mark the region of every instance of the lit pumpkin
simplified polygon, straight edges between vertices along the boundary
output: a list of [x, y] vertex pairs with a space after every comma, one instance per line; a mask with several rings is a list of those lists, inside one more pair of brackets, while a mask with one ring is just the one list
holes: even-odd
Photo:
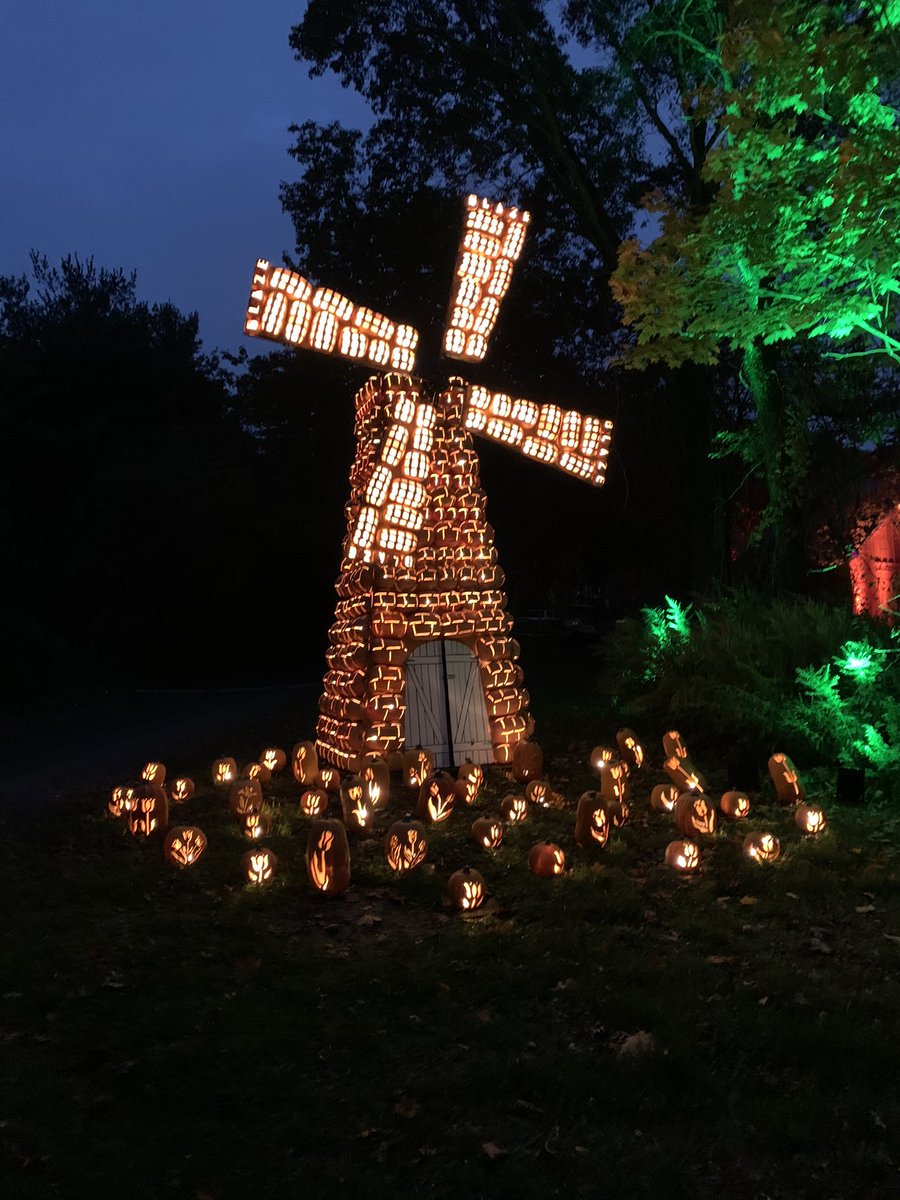
[[465, 762], [460, 765], [457, 774], [457, 782], [456, 793], [459, 800], [467, 805], [474, 803], [482, 787], [484, 776], [482, 766], [469, 762]]
[[495, 849], [499, 847], [503, 838], [503, 825], [498, 819], [486, 816], [475, 819], [471, 828], [471, 836], [473, 841], [484, 849]]
[[321, 767], [313, 782], [318, 786], [330, 793], [335, 793], [339, 791], [341, 779], [340, 773], [338, 769], [330, 765], [326, 765]]
[[529, 853], [528, 862], [530, 870], [537, 875], [544, 877], [555, 877], [565, 873], [565, 855], [561, 847], [549, 841], [543, 841], [534, 845]]
[[306, 856], [307, 871], [310, 881], [315, 889], [330, 896], [342, 895], [350, 885], [350, 852], [346, 829], [341, 821], [329, 819], [319, 819], [312, 822], [308, 837]]
[[123, 815], [126, 811], [126, 798], [128, 790], [127, 786], [119, 786], [112, 789], [110, 799], [108, 802], [108, 811], [112, 816], [117, 818]]
[[593, 846], [602, 847], [606, 845], [609, 836], [610, 824], [604, 799], [600, 793], [595, 791], [587, 791], [579, 799], [576, 810], [575, 841], [578, 846], [583, 848]]
[[425, 861], [427, 853], [427, 837], [423, 825], [419, 822], [407, 817], [390, 825], [385, 838], [385, 856], [389, 867], [400, 875], [413, 869]]
[[407, 785], [412, 788], [419, 789], [434, 771], [434, 759], [432, 754], [421, 747], [406, 752], [404, 763], [404, 778]]
[[665, 863], [678, 872], [689, 872], [694, 870], [698, 867], [700, 859], [699, 849], [696, 843], [690, 840], [676, 840], [669, 843], [665, 852]]
[[270, 850], [260, 847], [260, 848], [248, 851], [241, 860], [241, 867], [248, 884], [258, 886], [267, 883], [274, 877], [277, 867], [278, 857]]
[[603, 746], [595, 746], [591, 752], [590, 759], [590, 764], [593, 769], [599, 773], [603, 771], [608, 763], [614, 761], [616, 754], [612, 748]]
[[321, 788], [312, 788], [303, 792], [300, 798], [300, 812], [305, 816], [313, 818], [322, 816], [327, 810], [329, 802], [328, 794]]
[[620, 828], [627, 824], [630, 818], [630, 803], [624, 798], [617, 800], [604, 799], [604, 805], [609, 823], [614, 828]]
[[469, 867], [466, 867], [453, 873], [449, 878], [447, 887], [450, 900], [453, 906], [463, 911], [471, 911], [481, 906], [485, 897], [485, 881], [479, 872]]
[[422, 818], [437, 823], [447, 820], [452, 813], [456, 797], [455, 780], [445, 772], [437, 772], [421, 785], [419, 790], [418, 815]]
[[248, 778], [257, 779], [262, 783], [269, 783], [271, 780], [271, 771], [266, 765], [258, 761], [254, 761], [247, 764], [241, 769], [240, 776]]
[[359, 776], [347, 776], [340, 785], [340, 799], [343, 818], [348, 830], [352, 832], [368, 832], [374, 820], [374, 814], [366, 799], [364, 786]]
[[783, 753], [776, 753], [768, 759], [768, 770], [776, 791], [778, 801], [784, 804], [799, 804], [805, 800], [805, 788], [791, 759]]
[[525, 782], [532, 779], [539, 778], [543, 775], [543, 751], [537, 743], [525, 740], [517, 743], [513, 750], [511, 764], [513, 778], [518, 782]]
[[229, 803], [231, 811], [234, 815], [240, 818], [251, 812], [257, 812], [262, 809], [264, 801], [260, 779], [244, 777], [236, 780], [231, 786], [229, 792]]
[[542, 808], [546, 808], [550, 807], [553, 796], [550, 786], [545, 780], [530, 780], [525, 787], [525, 796], [528, 801]]
[[212, 781], [214, 785], [229, 784], [236, 780], [238, 775], [236, 762], [234, 758], [224, 757], [216, 760], [212, 765], [211, 772]]
[[166, 767], [163, 763], [154, 761], [148, 761], [141, 770], [141, 779], [150, 782], [162, 785], [165, 783], [166, 775]]
[[686, 757], [673, 756], [664, 761], [663, 768], [671, 781], [681, 792], [688, 790], [705, 791], [706, 785], [706, 780]]
[[132, 807], [127, 813], [129, 833], [137, 837], [144, 838], [159, 833], [164, 833], [168, 826], [168, 798], [163, 786], [145, 781], [134, 785], [130, 788]]
[[675, 757], [683, 760], [688, 757], [688, 751], [680, 733], [674, 729], [664, 734], [662, 740], [665, 759]]
[[185, 868], [194, 865], [205, 852], [207, 847], [207, 839], [205, 833], [197, 826], [178, 825], [171, 828], [166, 836], [163, 847], [165, 861], [174, 867]]
[[303, 785], [310, 785], [315, 783], [320, 773], [317, 751], [313, 742], [303, 741], [294, 745], [291, 756], [292, 769], [295, 779]]
[[500, 802], [499, 808], [502, 819], [509, 823], [518, 823], [527, 819], [528, 813], [528, 806], [527, 801], [523, 795], [507, 794]]
[[385, 808], [390, 800], [390, 773], [385, 762], [380, 759], [369, 759], [362, 768], [360, 775], [360, 779], [363, 785], [367, 802], [372, 811]]
[[609, 801], [622, 801], [626, 797], [628, 781], [628, 769], [626, 764], [620, 760], [607, 763], [600, 775], [600, 790], [605, 799]]
[[802, 833], [812, 836], [816, 836], [824, 830], [827, 824], [827, 819], [823, 809], [817, 806], [802, 803], [797, 806], [795, 813], [795, 822]]
[[284, 750], [276, 747], [269, 747], [262, 751], [259, 759], [260, 763], [268, 769], [271, 774], [276, 774], [281, 772], [286, 765], [287, 757]]
[[741, 820], [748, 817], [750, 810], [750, 800], [746, 793], [736, 790], [730, 790], [723, 794], [720, 801], [719, 807], [722, 814], [732, 820]]
[[272, 827], [272, 820], [268, 813], [252, 811], [245, 814], [242, 819], [242, 829], [244, 836], [252, 840], [261, 840], [270, 834]]
[[742, 854], [749, 860], [762, 863], [772, 862], [780, 856], [780, 844], [778, 838], [768, 832], [749, 833], [742, 843]]
[[631, 767], [638, 769], [643, 765], [644, 757], [643, 748], [633, 730], [629, 728], [621, 728], [616, 735], [616, 740], [621, 758]]
[[654, 787], [651, 794], [651, 808], [657, 811], [671, 813], [674, 808], [679, 795], [678, 789], [672, 784], [667, 785], [663, 784]]
[[675, 826], [678, 831], [689, 836], [694, 836], [714, 833], [716, 828], [716, 809], [703, 793], [689, 791], [681, 794], [676, 802], [673, 812]]
[[186, 777], [182, 777], [172, 781], [170, 785], [170, 797], [173, 803], [178, 804], [183, 803], [190, 799], [193, 795], [195, 790], [195, 786], [192, 779]]

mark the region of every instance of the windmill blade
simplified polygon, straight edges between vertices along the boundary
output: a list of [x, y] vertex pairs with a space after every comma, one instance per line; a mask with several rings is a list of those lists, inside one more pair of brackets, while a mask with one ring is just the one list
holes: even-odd
[[470, 362], [480, 362], [485, 358], [489, 339], [497, 319], [502, 299], [508, 289], [515, 263], [520, 255], [530, 219], [529, 212], [492, 203], [487, 199], [469, 195], [466, 201], [465, 225], [454, 272], [455, 292], [451, 301], [443, 339], [443, 352], [448, 357]]
[[399, 559], [405, 567], [411, 567], [419, 533], [424, 522], [428, 500], [427, 481], [431, 471], [436, 411], [433, 404], [421, 401], [419, 387], [407, 376], [386, 375], [383, 386], [388, 398], [388, 423], [377, 461], [366, 483], [361, 506], [349, 534], [347, 557], [367, 563]]
[[300, 275], [283, 267], [274, 267], [266, 260], [258, 259], [253, 277], [244, 328], [246, 334], [360, 361], [375, 367], [405, 372], [413, 370], [419, 334], [412, 326], [396, 323], [387, 317], [368, 308], [358, 306], [341, 294], [329, 288], [315, 288]]
[[479, 385], [467, 385], [464, 426], [493, 440], [516, 448], [526, 456], [555, 467], [597, 486], [604, 484], [613, 426], [613, 422], [549, 404], [540, 405], [533, 401], [490, 390]]

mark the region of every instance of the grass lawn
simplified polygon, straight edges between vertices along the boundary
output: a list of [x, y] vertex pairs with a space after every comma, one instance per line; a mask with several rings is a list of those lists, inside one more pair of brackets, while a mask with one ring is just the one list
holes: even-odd
[[[648, 809], [649, 791], [662, 780], [658, 730], [643, 730], [652, 762], [634, 779], [632, 821], [595, 854], [573, 847], [574, 801], [593, 781], [586, 761], [591, 745], [616, 729], [595, 716], [585, 690], [560, 697], [537, 733], [548, 751], [548, 776], [567, 801], [566, 808], [534, 812], [490, 855], [468, 841], [469, 824], [512, 788], [496, 767], [478, 804], [432, 830], [429, 865], [400, 880], [390, 876], [379, 835], [353, 842], [353, 890], [330, 902], [313, 893], [304, 868], [305, 820], [296, 813], [300, 786], [282, 777], [267, 788], [277, 829], [267, 843], [281, 858], [278, 879], [261, 890], [242, 886], [236, 868], [248, 845], [208, 780], [208, 760], [169, 764], [171, 773], [193, 773], [199, 793], [174, 816], [201, 824], [210, 850], [196, 869], [180, 872], [163, 865], [160, 842], [136, 843], [105, 812], [106, 795], [85, 791], [43, 821], [7, 821], [0, 844], [5, 898], [0, 1017], [3, 1045], [0, 1099], [0, 1195], [6, 1197], [199, 1198], [266, 1197], [594, 1197], [883, 1198], [900, 1196], [900, 847], [894, 814], [827, 805], [830, 826], [818, 841], [802, 841], [788, 812], [755, 795], [752, 816], [704, 841], [702, 871], [679, 879], [660, 864], [672, 820]], [[493, 903], [485, 914], [462, 918], [441, 902], [448, 874], [466, 862], [484, 872]], [[572, 869], [557, 881], [537, 878], [526, 869], [527, 851], [542, 836], [561, 842]], [[782, 837], [783, 858], [765, 869], [743, 863], [739, 845], [747, 830], [769, 827]], [[267, 744], [289, 744], [310, 732], [306, 729], [247, 730], [246, 746], [221, 747], [245, 762]], [[378, 831], [413, 805], [399, 786]], [[713, 761], [703, 761], [714, 788], [724, 782]]]

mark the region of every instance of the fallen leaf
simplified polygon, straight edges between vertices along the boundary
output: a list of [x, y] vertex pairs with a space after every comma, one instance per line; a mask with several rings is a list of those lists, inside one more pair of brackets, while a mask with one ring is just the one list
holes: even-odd
[[634, 1056], [645, 1053], [653, 1052], [656, 1048], [656, 1043], [652, 1033], [641, 1030], [631, 1035], [619, 1036], [611, 1041], [610, 1046], [617, 1051], [618, 1056]]
[[885, 933], [883, 936], [887, 939], [893, 942], [900, 944], [900, 936], [896, 935], [890, 934]]
[[560, 992], [565, 990], [575, 983], [574, 979], [569, 978], [567, 979], [558, 981], [556, 985], [551, 990], [551, 992]]
[[371, 913], [364, 913], [356, 922], [356, 926], [366, 927], [370, 927], [382, 922], [382, 917]]
[[733, 955], [710, 955], [706, 957], [706, 962], [713, 965], [733, 965], [737, 963], [737, 957]]
[[751, 906], [758, 903], [758, 898], [751, 895], [745, 895], [740, 898], [739, 903], [742, 906]]
[[871, 904], [866, 905], [856, 906], [855, 911], [860, 914], [866, 914], [875, 911], [875, 906]]
[[831, 955], [832, 951], [832, 948], [820, 938], [814, 937], [810, 939], [810, 947], [820, 953]]
[[481, 1144], [482, 1151], [489, 1159], [493, 1161], [506, 1155], [508, 1152], [494, 1143], [489, 1141]]
[[405, 1099], [398, 1102], [394, 1105], [394, 1112], [398, 1115], [406, 1119], [411, 1119], [419, 1112], [419, 1104], [413, 1100]]
[[477, 1019], [486, 1023], [492, 1021], [492, 1011], [488, 1008], [484, 1008], [477, 1011], [476, 1014]]
[[763, 996], [759, 998], [758, 1003], [759, 1006], [765, 1006], [768, 1002], [769, 996]]

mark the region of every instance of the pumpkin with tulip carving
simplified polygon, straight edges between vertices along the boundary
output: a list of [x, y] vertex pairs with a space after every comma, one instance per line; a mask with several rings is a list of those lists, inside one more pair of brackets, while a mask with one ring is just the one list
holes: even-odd
[[511, 824], [519, 823], [527, 819], [528, 813], [528, 805], [524, 796], [515, 794], [507, 794], [500, 802], [499, 808], [502, 819]]
[[579, 799], [576, 811], [575, 836], [576, 845], [582, 848], [593, 846], [601, 848], [607, 844], [610, 828], [610, 822], [605, 802], [601, 794], [595, 791], [587, 791]]
[[160, 785], [165, 784], [166, 774], [166, 767], [163, 763], [155, 761], [149, 761], [144, 766], [141, 773], [141, 778], [146, 781]]
[[525, 782], [531, 779], [540, 778], [543, 774], [543, 751], [537, 743], [525, 740], [517, 743], [513, 749], [511, 763], [513, 778], [518, 782]]
[[278, 860], [276, 855], [270, 850], [261, 847], [248, 851], [242, 858], [241, 865], [244, 876], [249, 884], [258, 886], [269, 882], [275, 875]]
[[168, 826], [168, 798], [163, 786], [149, 782], [140, 782], [130, 788], [132, 807], [127, 811], [129, 832], [134, 836], [142, 838], [165, 832]]
[[303, 792], [300, 798], [300, 812], [305, 816], [313, 818], [323, 816], [328, 808], [329, 801], [327, 792], [320, 788], [310, 788]]
[[680, 794], [673, 811], [675, 825], [679, 832], [692, 837], [699, 835], [710, 835], [716, 832], [716, 811], [709, 799], [702, 793], [689, 791]]
[[173, 866], [184, 868], [194, 865], [207, 849], [207, 839], [202, 829], [196, 826], [181, 825], [172, 827], [167, 834], [164, 843], [164, 857], [166, 862]]
[[746, 793], [736, 790], [729, 790], [722, 795], [719, 806], [722, 814], [732, 820], [741, 820], [749, 817], [750, 807], [750, 801]]
[[387, 863], [390, 869], [400, 874], [410, 871], [425, 861], [427, 853], [427, 836], [424, 826], [419, 822], [407, 817], [390, 825], [385, 840], [385, 854]]
[[447, 772], [437, 772], [421, 785], [419, 792], [418, 815], [434, 823], [440, 823], [448, 819], [452, 813], [456, 796], [455, 780]]
[[778, 838], [768, 832], [750, 833], [743, 841], [742, 850], [745, 857], [751, 861], [762, 863], [774, 862], [780, 856], [780, 844]]
[[621, 728], [616, 735], [617, 746], [621, 757], [630, 767], [638, 769], [643, 765], [644, 757], [643, 748], [633, 730], [629, 728]]
[[303, 741], [294, 745], [291, 755], [292, 770], [295, 778], [301, 785], [312, 785], [316, 783], [320, 771], [317, 751], [313, 742]]
[[823, 810], [817, 806], [803, 803], [797, 805], [795, 812], [795, 822], [802, 833], [814, 837], [823, 831], [827, 824], [827, 819]]
[[173, 803], [177, 804], [186, 802], [193, 796], [195, 789], [194, 783], [192, 779], [186, 777], [182, 777], [172, 781], [170, 785], [170, 797]]
[[532, 872], [540, 876], [553, 878], [565, 873], [565, 855], [561, 847], [549, 841], [543, 841], [534, 845], [529, 853], [528, 864]]
[[775, 753], [768, 759], [768, 770], [776, 791], [777, 798], [780, 803], [792, 805], [802, 803], [806, 797], [805, 788], [791, 759], [785, 753]]
[[666, 864], [679, 872], [689, 872], [694, 870], [698, 867], [700, 859], [699, 849], [696, 843], [690, 840], [676, 840], [669, 843], [665, 852], [665, 860]]
[[286, 765], [287, 759], [286, 754], [284, 750], [276, 747], [269, 747], [262, 751], [259, 760], [262, 765], [272, 774], [280, 773]]
[[420, 746], [412, 750], [408, 751], [405, 756], [404, 777], [408, 786], [415, 789], [421, 788], [434, 771], [434, 759], [432, 754]]
[[452, 905], [463, 911], [470, 911], [480, 907], [485, 897], [485, 881], [479, 872], [469, 867], [466, 867], [453, 873], [448, 880], [448, 894]]
[[341, 821], [329, 819], [317, 819], [311, 823], [307, 845], [306, 860], [309, 879], [315, 889], [329, 896], [341, 895], [348, 889], [350, 882], [350, 852], [346, 829]]
[[651, 793], [651, 808], [657, 811], [671, 813], [675, 807], [679, 794], [678, 790], [674, 784], [661, 784], [654, 787]]
[[484, 849], [495, 849], [499, 847], [503, 838], [503, 825], [498, 819], [490, 817], [482, 817], [475, 820], [471, 828], [471, 836], [473, 841]]
[[384, 760], [379, 758], [369, 758], [363, 766], [359, 776], [363, 786], [367, 803], [372, 811], [385, 808], [390, 800], [390, 773]]
[[229, 802], [232, 813], [240, 819], [248, 813], [261, 811], [264, 801], [261, 784], [258, 778], [252, 778], [243, 777], [235, 781], [231, 786], [229, 793]]
[[212, 765], [211, 773], [213, 784], [218, 785], [229, 784], [237, 779], [237, 765], [235, 759], [230, 757], [224, 757], [216, 760]]
[[242, 819], [242, 830], [245, 836], [252, 840], [261, 840], [270, 834], [272, 827], [272, 820], [268, 813], [252, 811], [245, 814]]
[[456, 792], [457, 798], [467, 805], [473, 804], [479, 793], [483, 783], [483, 771], [480, 765], [465, 761], [459, 768], [457, 774]]
[[352, 832], [367, 832], [371, 827], [374, 820], [374, 813], [366, 798], [366, 790], [362, 781], [358, 776], [348, 776], [342, 782], [340, 788], [340, 798], [343, 817], [348, 830]]

